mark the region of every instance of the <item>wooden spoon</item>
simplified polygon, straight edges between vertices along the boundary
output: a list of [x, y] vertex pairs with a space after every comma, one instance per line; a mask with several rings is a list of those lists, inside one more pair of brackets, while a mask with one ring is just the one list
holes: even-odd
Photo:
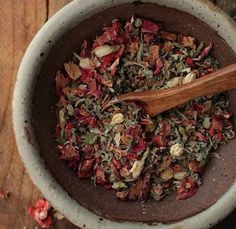
[[145, 110], [150, 116], [154, 116], [159, 114], [162, 112], [191, 100], [198, 97], [212, 94], [217, 93], [236, 88], [236, 64], [232, 64], [217, 71], [205, 76], [195, 80], [190, 83], [178, 86], [173, 88], [154, 91], [133, 92], [124, 94], [119, 96], [114, 100], [109, 102], [112, 104], [122, 101], [135, 101], [140, 102]]

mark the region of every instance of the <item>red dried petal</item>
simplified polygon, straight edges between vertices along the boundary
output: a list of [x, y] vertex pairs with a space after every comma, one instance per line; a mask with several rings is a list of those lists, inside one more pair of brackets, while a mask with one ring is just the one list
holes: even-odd
[[169, 123], [165, 121], [163, 121], [162, 124], [161, 134], [164, 136], [170, 136], [171, 132], [171, 127]]
[[126, 191], [120, 191], [116, 193], [116, 195], [119, 200], [124, 201], [126, 200], [129, 194], [129, 190], [124, 190]]
[[88, 40], [84, 40], [82, 44], [81, 49], [80, 56], [84, 58], [86, 58], [90, 56], [91, 50], [91, 45], [86, 41]]
[[150, 45], [152, 43], [153, 43], [155, 37], [154, 34], [146, 33], [145, 35], [144, 33], [144, 38], [143, 38], [146, 43]]
[[118, 37], [119, 30], [121, 29], [121, 25], [119, 21], [118, 20], [114, 20], [116, 21], [113, 21], [113, 23], [111, 27], [107, 27], [102, 35], [98, 37], [96, 41], [93, 46], [94, 48], [105, 44], [106, 43], [113, 41], [116, 41]]
[[207, 142], [207, 137], [200, 132], [196, 132], [195, 134], [198, 140], [203, 142]]
[[112, 162], [117, 169], [121, 169], [123, 165], [122, 164], [122, 163], [114, 158], [113, 157]]
[[222, 118], [219, 116], [213, 116], [212, 119], [212, 123], [211, 128], [218, 131], [222, 131], [223, 127], [224, 127]]
[[103, 167], [99, 166], [97, 166], [95, 176], [96, 174], [96, 184], [98, 184], [102, 185], [106, 183], [106, 179], [105, 174]]
[[59, 145], [58, 147], [61, 153], [61, 159], [68, 160], [74, 157], [79, 154], [79, 151], [77, 150], [69, 144], [65, 145]]
[[200, 172], [200, 174], [203, 170], [203, 168], [201, 164], [201, 163], [195, 160], [194, 161], [190, 161], [188, 164], [189, 171], [190, 170], [194, 172]]
[[82, 149], [84, 158], [86, 159], [90, 159], [94, 157], [95, 151], [94, 147], [92, 145], [86, 144]]
[[185, 62], [186, 62], [187, 65], [191, 67], [194, 67], [195, 65], [195, 60], [194, 62], [193, 58], [189, 57], [187, 57]]
[[165, 136], [159, 135], [157, 135], [153, 137], [152, 140], [152, 141], [156, 146], [161, 147], [166, 147], [167, 145], [167, 141]]
[[137, 153], [139, 153], [147, 149], [148, 143], [142, 138], [140, 138], [137, 145], [136, 145], [132, 148], [132, 152]]
[[141, 157], [136, 154], [132, 153], [128, 153], [127, 156], [128, 159], [131, 160], [139, 160], [140, 158]]
[[197, 111], [198, 114], [201, 114], [203, 109], [203, 105], [195, 103], [193, 106], [193, 108], [196, 112]]
[[196, 193], [198, 189], [197, 186], [196, 188], [190, 191], [182, 193], [183, 194], [178, 194], [176, 197], [176, 199], [184, 199], [189, 198], [196, 194]]
[[155, 74], [159, 75], [160, 74], [163, 67], [164, 67], [164, 63], [161, 58], [158, 58], [156, 61], [156, 63], [154, 73]]
[[65, 88], [68, 83], [68, 81], [60, 71], [58, 71], [55, 79], [56, 83], [56, 89], [57, 93], [59, 96], [62, 95], [62, 89]]
[[153, 22], [146, 19], [142, 19], [141, 31], [142, 33], [146, 33], [157, 34], [160, 29], [160, 26], [157, 24]]
[[148, 174], [144, 176], [142, 183], [142, 189], [139, 195], [139, 199], [143, 200], [143, 201], [147, 199], [151, 189], [150, 177], [151, 178], [150, 174]]
[[[119, 64], [119, 58], [123, 55], [124, 51], [124, 45], [122, 45], [122, 46], [117, 52], [113, 53], [110, 54], [103, 57], [102, 60], [101, 65], [99, 67], [100, 72], [103, 73], [107, 70], [109, 66], [110, 66], [114, 63], [115, 63], [116, 60], [117, 64]], [[114, 66], [114, 68], [112, 70], [111, 75], [113, 76], [115, 74], [116, 70], [116, 67], [118, 66]]]
[[122, 178], [120, 174], [117, 169], [113, 163], [110, 164], [110, 165], [112, 173], [118, 181], [119, 180]]
[[100, 72], [103, 73], [107, 70], [110, 65], [111, 65], [115, 58], [115, 53], [110, 53], [112, 54], [107, 55], [102, 58], [101, 65], [99, 67]]
[[75, 96], [83, 97], [90, 91], [86, 88], [88, 87], [84, 88], [71, 88], [71, 94]]
[[190, 119], [186, 119], [182, 121], [182, 124], [185, 126], [187, 126], [192, 125], [194, 126], [198, 123], [194, 120]]
[[127, 136], [129, 136], [133, 138], [134, 139], [138, 140], [141, 136], [141, 126], [139, 125], [134, 126], [136, 127], [132, 127], [128, 128], [126, 132]]
[[99, 74], [97, 74], [96, 78], [98, 82], [105, 86], [110, 87], [108, 88], [112, 88], [113, 84], [114, 83], [110, 80], [106, 78]]
[[224, 139], [224, 137], [222, 133], [220, 132], [218, 132], [216, 136], [217, 139], [221, 141], [225, 140]]
[[213, 43], [211, 42], [208, 47], [204, 48], [203, 51], [202, 51], [197, 59], [197, 60], [201, 60], [206, 57], [207, 57], [209, 53], [212, 49], [213, 47]]
[[152, 125], [153, 123], [152, 119], [148, 117], [141, 117], [141, 124], [144, 125], [149, 126], [147, 125]]
[[34, 207], [30, 207], [28, 210], [28, 212], [34, 220], [36, 220], [42, 228], [50, 228], [52, 224], [52, 216], [49, 215], [48, 212], [51, 206], [50, 205], [48, 201], [44, 199], [41, 199], [37, 201]]
[[95, 158], [92, 158], [94, 159], [83, 160], [80, 166], [78, 173], [78, 175], [80, 178], [89, 177], [92, 175], [94, 163], [95, 162]]
[[68, 121], [65, 127], [65, 129], [69, 131], [74, 127], [73, 123], [69, 121], [69, 123]]
[[[196, 183], [193, 179], [192, 177], [189, 177], [185, 179], [181, 182], [181, 184], [177, 190], [177, 194], [176, 198], [179, 199], [185, 199], [193, 196], [197, 191], [198, 187]], [[188, 187], [189, 186], [191, 187]]]

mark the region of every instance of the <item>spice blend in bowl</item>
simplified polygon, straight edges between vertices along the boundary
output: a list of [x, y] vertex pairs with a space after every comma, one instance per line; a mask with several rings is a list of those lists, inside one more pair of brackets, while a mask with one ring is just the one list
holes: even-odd
[[134, 91], [159, 90], [189, 83], [198, 78], [206, 76], [220, 67], [217, 60], [211, 56], [211, 52], [214, 47], [214, 43], [205, 44], [194, 37], [165, 31], [164, 25], [144, 18], [133, 17], [128, 21], [123, 23], [118, 20], [113, 20], [110, 26], [103, 29], [95, 40], [84, 40], [81, 48], [78, 52], [74, 52], [74, 58], [64, 64], [64, 70], [56, 72], [56, 91], [59, 98], [57, 106], [58, 123], [56, 129], [56, 139], [62, 159], [67, 161], [68, 166], [81, 178], [90, 178], [94, 185], [116, 190], [116, 195], [119, 200], [145, 200], [150, 197], [158, 201], [174, 191], [177, 199], [185, 199], [194, 195], [201, 184], [204, 170], [212, 155], [218, 156], [216, 152], [219, 146], [227, 142], [234, 137], [234, 133], [229, 110], [229, 102], [226, 94], [211, 95], [199, 98], [151, 118], [145, 112], [140, 104], [122, 102], [111, 106], [107, 109], [103, 109], [108, 101], [121, 94]]
[[[220, 144], [233, 136], [229, 121], [235, 126], [236, 100], [236, 91], [229, 91], [228, 96], [220, 95], [200, 99], [163, 113], [155, 118], [149, 118], [138, 104], [121, 103], [103, 111], [103, 103], [126, 91], [160, 89], [174, 85], [174, 82], [167, 84], [173, 78], [180, 83], [188, 82], [195, 78], [206, 77], [209, 72], [236, 62], [236, 32], [234, 22], [219, 9], [206, 1], [175, 1], [157, 0], [143, 0], [142, 3], [125, 0], [110, 1], [98, 0], [73, 1], [61, 10], [46, 23], [33, 40], [24, 57], [17, 77], [13, 105], [13, 119], [17, 145], [24, 164], [33, 181], [53, 207], [58, 210], [72, 222], [81, 228], [125, 229], [170, 228], [207, 228], [224, 217], [235, 207], [236, 193], [235, 153], [236, 139], [232, 139], [226, 144]], [[109, 30], [120, 22], [119, 30], [127, 39], [114, 42], [109, 41], [96, 45], [97, 38], [103, 35], [105, 26]], [[132, 34], [124, 24], [129, 23], [134, 14], [133, 28], [137, 29], [138, 49], [132, 56], [128, 46]], [[138, 19], [159, 29], [151, 30], [152, 26], [143, 32], [134, 22]], [[169, 79], [164, 72], [170, 59], [174, 70], [181, 69], [180, 73], [171, 72]], [[193, 43], [197, 47], [184, 46], [183, 37], [194, 37]], [[153, 60], [148, 57], [154, 44], [160, 48], [158, 56], [150, 56]], [[164, 55], [164, 45], [168, 40], [175, 47]], [[55, 76], [60, 69], [61, 85], [56, 91]], [[200, 60], [196, 60], [207, 46], [212, 50]], [[72, 91], [74, 87], [81, 90], [74, 96], [84, 101], [73, 101]], [[205, 145], [210, 147], [209, 154], [201, 157]], [[164, 31], [169, 34], [176, 34], [176, 38], [161, 37]], [[163, 67], [157, 70], [157, 57], [163, 60]], [[107, 66], [101, 71], [102, 62], [107, 58]], [[179, 58], [183, 58], [183, 68], [175, 65], [181, 62]], [[124, 197], [125, 202], [116, 197], [117, 193]], [[122, 68], [125, 79], [120, 81], [120, 86], [116, 85], [122, 77]], [[126, 166], [128, 178], [121, 171]], [[195, 193], [192, 197], [180, 200], [175, 197], [183, 198]], [[91, 64], [93, 74], [85, 67]], [[110, 130], [105, 135], [105, 126], [110, 126]], [[107, 56], [117, 55], [111, 62]], [[188, 151], [194, 148], [193, 159]], [[194, 160], [195, 169], [188, 164]], [[213, 146], [219, 149], [214, 150], [209, 144], [210, 139]], [[207, 63], [209, 58], [209, 67], [199, 66]], [[205, 44], [198, 50], [202, 40]], [[127, 64], [127, 61], [142, 65]], [[193, 126], [188, 130], [188, 121]], [[118, 125], [125, 128], [118, 131]], [[163, 198], [159, 203], [155, 199]], [[95, 112], [94, 107], [100, 108], [99, 110]], [[90, 171], [88, 162], [92, 163]], [[134, 79], [129, 81], [128, 75]], [[206, 110], [206, 106], [210, 106], [210, 110]], [[140, 167], [140, 175], [136, 170]], [[160, 80], [160, 85], [154, 84]], [[171, 56], [177, 54], [176, 59]]]

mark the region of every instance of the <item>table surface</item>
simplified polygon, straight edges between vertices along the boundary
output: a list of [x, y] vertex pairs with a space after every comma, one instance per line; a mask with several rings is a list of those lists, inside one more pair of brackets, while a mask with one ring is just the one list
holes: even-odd
[[[0, 167], [0, 191], [8, 189], [10, 191], [10, 195], [8, 199], [0, 199], [0, 229], [13, 229], [18, 228], [33, 229], [37, 224], [27, 215], [27, 208], [33, 204], [39, 198], [43, 196], [33, 184], [25, 170], [18, 154], [13, 133], [11, 115], [12, 110], [11, 107], [12, 94], [19, 65], [23, 55], [30, 41], [42, 25], [59, 9], [71, 0], [0, 0], [0, 90]], [[236, 14], [236, 0], [215, 0], [214, 3], [218, 5], [231, 15]], [[231, 229], [236, 227], [236, 210], [213, 229], [227, 228]], [[65, 219], [59, 221], [57, 220], [53, 226], [54, 229], [73, 229], [77, 228]]]

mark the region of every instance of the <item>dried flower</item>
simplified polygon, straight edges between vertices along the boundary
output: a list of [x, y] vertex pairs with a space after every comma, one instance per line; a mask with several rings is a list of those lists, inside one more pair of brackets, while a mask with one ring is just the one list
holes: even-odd
[[145, 161], [145, 160], [148, 156], [149, 155], [149, 151], [146, 151], [143, 155], [141, 160], [137, 161], [135, 161], [131, 169], [130, 170], [131, 175], [132, 173], [132, 178], [135, 179], [137, 179], [140, 175], [142, 171]]
[[97, 57], [101, 58], [102, 57], [108, 55], [117, 51], [121, 48], [120, 47], [119, 45], [115, 46], [103, 45], [102, 46], [96, 47], [94, 50], [95, 53]]
[[85, 58], [82, 57], [77, 55], [75, 52], [74, 55], [78, 58], [80, 62], [79, 61], [79, 66], [84, 69], [92, 69], [93, 67], [92, 61], [87, 57]]
[[78, 66], [71, 61], [68, 61], [70, 62], [64, 64], [65, 69], [71, 79], [74, 80], [78, 79], [81, 75], [81, 72]]
[[111, 125], [119, 124], [123, 122], [124, 120], [124, 115], [121, 113], [116, 113], [118, 114], [114, 114], [111, 121]]
[[165, 181], [166, 181], [170, 180], [173, 176], [173, 169], [172, 168], [168, 168], [161, 173], [161, 178]]
[[28, 211], [32, 218], [36, 220], [42, 228], [50, 228], [52, 223], [52, 216], [48, 214], [48, 212], [51, 207], [48, 201], [44, 199], [41, 199], [37, 201], [34, 207], [30, 207], [28, 210]]
[[196, 78], [196, 73], [193, 71], [189, 73], [183, 78], [182, 83], [182, 84], [186, 84], [191, 82], [195, 80]]
[[173, 78], [167, 82], [167, 87], [169, 88], [177, 86], [182, 84], [182, 82], [183, 78], [181, 77], [175, 77]]
[[181, 156], [184, 152], [184, 148], [182, 144], [177, 143], [173, 145], [170, 147], [170, 153], [172, 157], [177, 157]]

